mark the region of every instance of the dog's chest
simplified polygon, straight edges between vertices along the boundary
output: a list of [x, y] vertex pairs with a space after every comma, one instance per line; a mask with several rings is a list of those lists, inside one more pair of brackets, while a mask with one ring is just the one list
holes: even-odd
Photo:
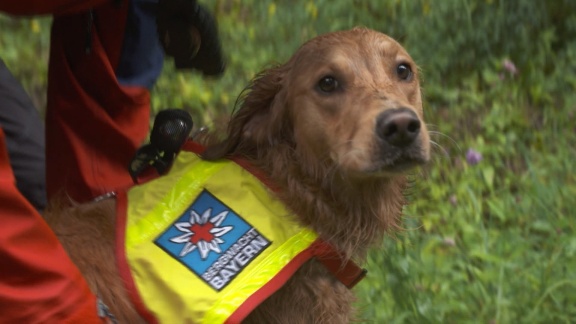
[[243, 323], [324, 323], [328, 324], [337, 323], [350, 323], [353, 319], [354, 309], [353, 304], [355, 297], [351, 290], [347, 288], [328, 271], [325, 266], [315, 260], [310, 260], [299, 269], [285, 285], [265, 301], [249, 315]]

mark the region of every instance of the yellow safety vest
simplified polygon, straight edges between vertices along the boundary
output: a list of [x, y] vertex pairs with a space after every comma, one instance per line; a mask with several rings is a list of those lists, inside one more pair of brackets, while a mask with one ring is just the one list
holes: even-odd
[[[328, 268], [348, 286], [352, 286], [363, 277], [363, 272], [349, 262], [343, 262], [329, 246], [318, 238], [316, 233], [297, 224], [289, 211], [256, 176], [237, 163], [230, 160], [211, 162], [200, 159], [195, 152], [182, 151], [168, 174], [118, 194], [117, 257], [119, 268], [134, 303], [142, 316], [150, 322], [173, 323], [239, 323], [260, 303], [282, 286], [301, 265], [311, 258], [321, 256]], [[193, 150], [200, 150], [196, 143], [186, 143]], [[354, 268], [342, 277], [342, 268]]]

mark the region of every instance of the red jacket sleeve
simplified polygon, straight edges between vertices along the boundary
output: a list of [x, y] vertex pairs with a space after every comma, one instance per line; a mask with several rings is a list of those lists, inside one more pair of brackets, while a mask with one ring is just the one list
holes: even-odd
[[32, 206], [17, 190], [6, 150], [3, 131], [0, 127], [0, 315], [0, 323], [103, 323], [97, 314], [96, 299], [79, 271], [69, 258], [53, 232]]
[[0, 10], [13, 15], [31, 15], [54, 14], [67, 14], [80, 12], [99, 5], [110, 2], [115, 0], [2, 0], [0, 3]]

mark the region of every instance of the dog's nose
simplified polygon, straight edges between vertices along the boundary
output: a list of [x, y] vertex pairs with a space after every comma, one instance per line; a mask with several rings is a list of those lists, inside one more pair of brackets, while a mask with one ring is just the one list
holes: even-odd
[[388, 109], [377, 117], [376, 130], [379, 137], [391, 145], [398, 147], [404, 147], [410, 145], [417, 137], [420, 131], [421, 123], [416, 114], [411, 110], [407, 108]]

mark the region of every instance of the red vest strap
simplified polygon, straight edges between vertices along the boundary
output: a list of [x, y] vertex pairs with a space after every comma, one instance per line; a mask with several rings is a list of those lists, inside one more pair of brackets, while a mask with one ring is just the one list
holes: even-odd
[[320, 262], [341, 282], [348, 288], [351, 289], [366, 276], [367, 270], [359, 267], [356, 263], [351, 260], [346, 260], [341, 253], [340, 253], [329, 243], [320, 240], [315, 243], [315, 257]]

